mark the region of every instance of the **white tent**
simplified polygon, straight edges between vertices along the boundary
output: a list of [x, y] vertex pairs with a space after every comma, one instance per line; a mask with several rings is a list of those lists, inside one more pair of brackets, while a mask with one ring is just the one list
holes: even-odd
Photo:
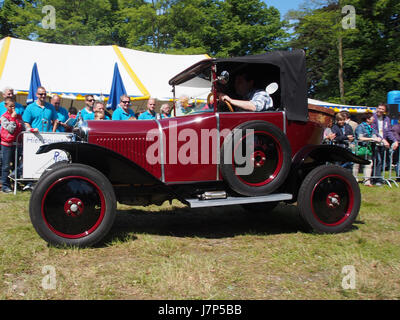
[[317, 100], [313, 99], [308, 99], [308, 103], [314, 105], [321, 106], [334, 110], [335, 112], [339, 112], [345, 110], [350, 112], [351, 113], [360, 113], [371, 112], [375, 112], [376, 108], [372, 107], [362, 106], [353, 106], [341, 104], [336, 104]]
[[[121, 76], [128, 95], [137, 100], [146, 100], [151, 96], [167, 102], [173, 97], [168, 81], [173, 76], [199, 61], [210, 58], [206, 55], [172, 55], [143, 52], [115, 46], [82, 46], [55, 44], [9, 38], [0, 39], [0, 91], [6, 87], [12, 87], [19, 94], [27, 94], [33, 65], [36, 61], [41, 82], [48, 92], [61, 94], [63, 98], [82, 99], [85, 94], [92, 94], [99, 98], [108, 96], [110, 91], [114, 68], [114, 64], [118, 63]], [[192, 87], [176, 90], [177, 96], [181, 93], [185, 93], [192, 97], [205, 92], [205, 87]]]
[[[137, 76], [149, 92], [151, 96], [155, 96], [161, 100], [168, 100], [172, 98], [172, 87], [167, 83], [172, 77], [199, 61], [210, 58], [208, 55], [170, 55], [144, 52], [123, 48], [119, 48], [121, 53], [125, 58], [128, 65], [133, 66]], [[202, 83], [191, 81], [175, 88], [176, 92], [176, 97], [185, 94], [193, 98], [202, 98], [207, 97], [211, 90], [211, 82], [203, 80]]]

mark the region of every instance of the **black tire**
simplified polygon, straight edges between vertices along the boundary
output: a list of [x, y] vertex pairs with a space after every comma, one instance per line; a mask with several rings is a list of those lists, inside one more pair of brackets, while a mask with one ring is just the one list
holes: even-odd
[[361, 195], [358, 183], [350, 171], [338, 166], [332, 165], [318, 166], [310, 172], [303, 181], [300, 188], [297, 203], [301, 218], [309, 228], [318, 233], [339, 233], [347, 230], [351, 227], [359, 212], [361, 201]]
[[39, 180], [31, 195], [29, 209], [31, 222], [39, 235], [50, 244], [57, 246], [68, 246], [85, 247], [94, 245], [104, 238], [112, 227], [116, 213], [116, 199], [112, 185], [106, 177], [98, 170], [89, 166], [80, 164], [69, 164], [47, 174]]
[[277, 206], [280, 202], [264, 202], [262, 203], [255, 203], [243, 204], [241, 205], [244, 209], [250, 213], [261, 213], [266, 214], [272, 212]]
[[[251, 121], [238, 126], [225, 140], [221, 150], [221, 161], [220, 170], [223, 177], [233, 191], [245, 196], [259, 196], [268, 194], [274, 191], [281, 186], [286, 179], [290, 171], [291, 163], [291, 148], [288, 139], [280, 129], [273, 124], [262, 121]], [[253, 169], [250, 174], [238, 174], [240, 167], [237, 163], [236, 158], [243, 157], [243, 150], [246, 150], [246, 141], [248, 141], [252, 147], [252, 151], [250, 155], [246, 155], [246, 164], [253, 161]], [[254, 130], [254, 134], [246, 134], [249, 129]], [[239, 153], [241, 143], [242, 155]]]

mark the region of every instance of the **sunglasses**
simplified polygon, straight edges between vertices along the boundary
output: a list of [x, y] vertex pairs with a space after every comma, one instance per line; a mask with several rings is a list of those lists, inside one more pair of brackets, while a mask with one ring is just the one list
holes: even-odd
[[120, 101], [125, 104], [126, 103], [130, 103], [130, 101]]
[[87, 100], [85, 101], [92, 102], [96, 100], [93, 99], [89, 99], [91, 100]]
[[45, 96], [47, 94], [45, 93], [37, 93], [37, 95], [41, 96]]

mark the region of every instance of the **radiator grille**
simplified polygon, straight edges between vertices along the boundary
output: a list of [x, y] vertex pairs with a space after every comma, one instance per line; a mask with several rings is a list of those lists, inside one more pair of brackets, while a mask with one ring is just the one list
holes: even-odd
[[112, 150], [124, 156], [137, 164], [153, 175], [159, 178], [161, 177], [161, 170], [159, 162], [155, 165], [147, 163], [146, 156], [147, 149], [155, 142], [151, 141], [146, 141], [146, 137], [134, 137], [101, 137], [95, 138], [94, 144], [96, 144]]

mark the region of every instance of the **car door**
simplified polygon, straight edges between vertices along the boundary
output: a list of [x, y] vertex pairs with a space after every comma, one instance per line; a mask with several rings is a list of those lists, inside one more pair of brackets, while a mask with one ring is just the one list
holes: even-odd
[[177, 183], [191, 183], [199, 182], [214, 181], [218, 179], [217, 165], [218, 161], [219, 139], [219, 133], [217, 127], [217, 116], [213, 113], [202, 113], [159, 120], [160, 125], [163, 133], [163, 141], [164, 157], [163, 162], [164, 178], [165, 182], [170, 184]]

